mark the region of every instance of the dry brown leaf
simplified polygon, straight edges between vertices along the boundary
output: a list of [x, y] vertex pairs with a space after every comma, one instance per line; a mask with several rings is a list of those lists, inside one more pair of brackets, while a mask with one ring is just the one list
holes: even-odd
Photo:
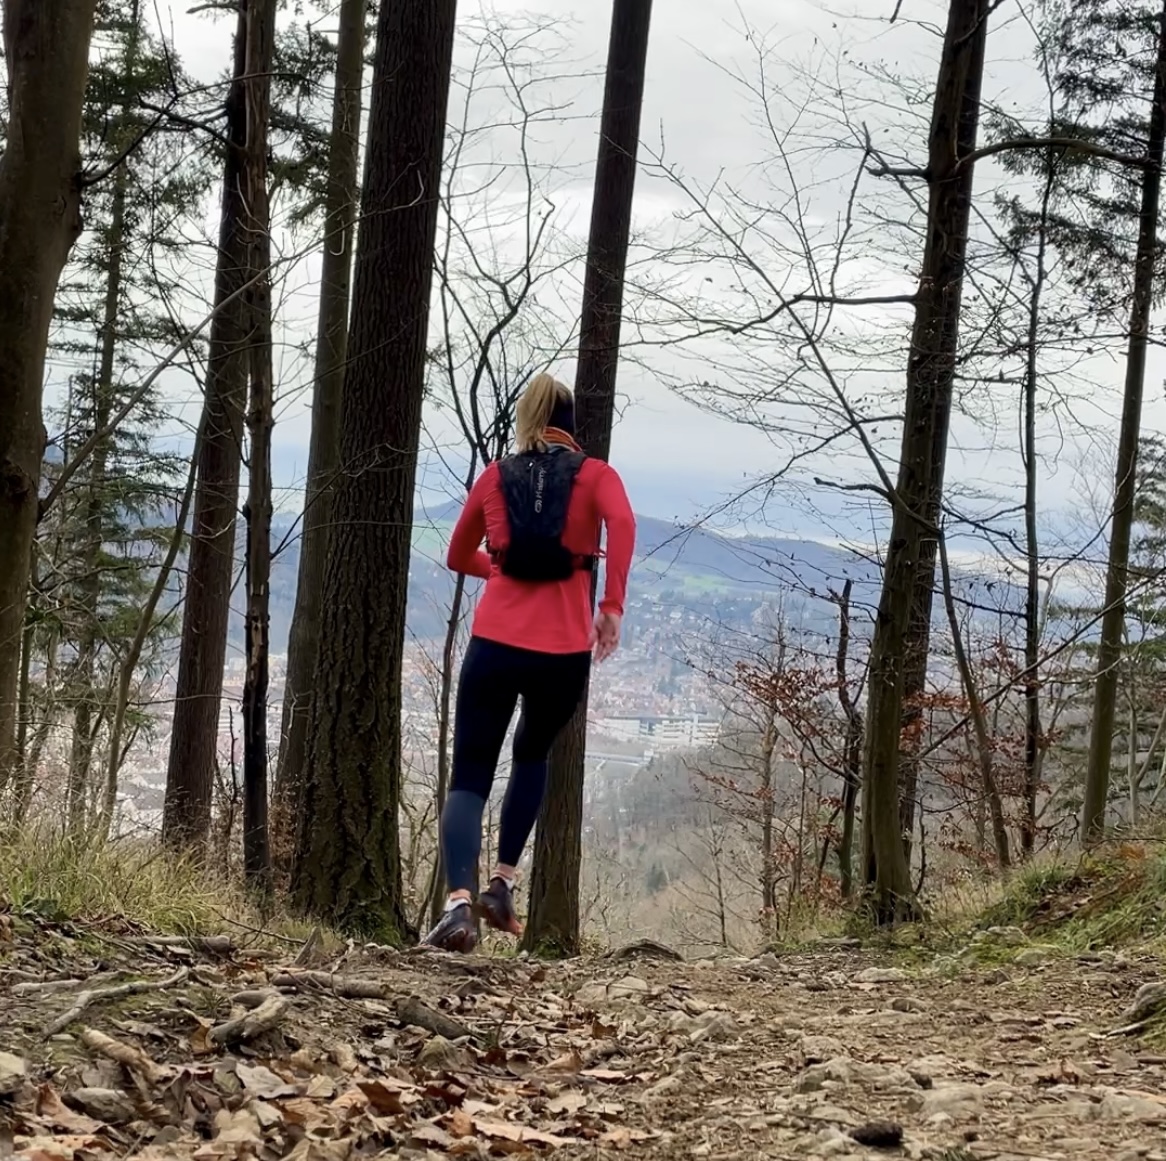
[[102, 1123], [82, 1113], [75, 1112], [67, 1107], [59, 1094], [52, 1084], [46, 1082], [37, 1089], [36, 1114], [54, 1127], [76, 1134], [92, 1134], [97, 1132], [103, 1127]]
[[208, 1055], [216, 1051], [217, 1046], [211, 1040], [210, 1031], [213, 1026], [213, 1022], [194, 1015], [197, 1025], [188, 1038], [188, 1043], [191, 1053], [196, 1056]]
[[617, 1084], [628, 1083], [636, 1079], [634, 1075], [616, 1070], [600, 1068], [584, 1069], [580, 1075], [587, 1078], [607, 1083]]
[[579, 1073], [583, 1067], [583, 1061], [578, 1052], [573, 1049], [554, 1060], [547, 1066], [549, 1071]]
[[574, 1115], [586, 1107], [588, 1103], [587, 1098], [584, 1094], [576, 1090], [569, 1090], [547, 1102], [547, 1108], [550, 1113], [557, 1116], [562, 1115]]
[[312, 1077], [305, 1089], [305, 1095], [311, 1098], [329, 1100], [336, 1096], [336, 1083], [332, 1078], [322, 1073]]
[[241, 1061], [236, 1066], [236, 1073], [246, 1090], [255, 1095], [267, 1098], [298, 1095], [299, 1091], [295, 1085], [290, 1085], [281, 1077], [263, 1065], [249, 1065]]
[[599, 1144], [618, 1149], [625, 1149], [636, 1143], [640, 1143], [658, 1138], [660, 1134], [656, 1131], [642, 1130], [621, 1127], [602, 1134], [598, 1140]]
[[315, 1131], [334, 1122], [334, 1118], [328, 1109], [321, 1106], [318, 1102], [305, 1097], [298, 1097], [279, 1101], [278, 1106], [289, 1123], [302, 1127], [310, 1131]]
[[471, 1114], [463, 1109], [458, 1109], [449, 1114], [446, 1122], [451, 1136], [455, 1138], [464, 1138], [473, 1134], [474, 1128], [474, 1120]]
[[475, 1118], [473, 1122], [474, 1129], [480, 1134], [496, 1140], [525, 1144], [531, 1143], [545, 1145], [556, 1148], [578, 1143], [577, 1139], [555, 1136], [524, 1125], [518, 1125]]
[[432, 1122], [427, 1122], [413, 1128], [410, 1132], [410, 1141], [424, 1146], [447, 1150], [453, 1143], [453, 1139], [450, 1134]]
[[406, 1112], [409, 1104], [415, 1103], [416, 1098], [383, 1081], [358, 1081], [358, 1088], [367, 1098], [371, 1106], [380, 1114], [401, 1114]]
[[71, 1161], [78, 1151], [112, 1151], [113, 1147], [110, 1143], [91, 1135], [64, 1135], [60, 1136], [39, 1136], [25, 1139], [17, 1138], [16, 1142], [20, 1147], [14, 1156], [22, 1161]]

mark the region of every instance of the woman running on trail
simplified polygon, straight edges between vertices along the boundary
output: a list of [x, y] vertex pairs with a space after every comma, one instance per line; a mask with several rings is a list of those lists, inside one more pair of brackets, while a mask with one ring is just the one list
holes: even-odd
[[[512, 895], [517, 866], [544, 799], [550, 747], [579, 704], [587, 683], [592, 657], [601, 662], [617, 649], [635, 534], [635, 520], [621, 478], [606, 462], [584, 456], [574, 438], [574, 399], [570, 390], [545, 373], [530, 382], [517, 403], [515, 453], [489, 466], [474, 484], [451, 538], [447, 561], [450, 570], [487, 580], [476, 611], [457, 691], [451, 787], [441, 820], [441, 842], [449, 893], [443, 917], [424, 942], [447, 951], [471, 952], [477, 941], [472, 890], [480, 855], [482, 819], [504, 740], [519, 698], [523, 706], [513, 741], [513, 765], [501, 812], [497, 866], [476, 902], [476, 913], [493, 929], [521, 935]], [[590, 586], [599, 555], [601, 523], [607, 530], [605, 592], [593, 621]]]

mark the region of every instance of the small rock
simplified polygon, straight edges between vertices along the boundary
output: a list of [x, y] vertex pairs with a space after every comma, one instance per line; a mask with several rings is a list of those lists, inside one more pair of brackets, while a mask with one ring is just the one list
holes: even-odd
[[1057, 950], [1047, 945], [1034, 945], [1023, 950], [1015, 957], [1016, 964], [1023, 967], [1031, 967], [1038, 966], [1046, 962]]
[[696, 1026], [690, 1034], [690, 1040], [694, 1045], [710, 1040], [723, 1040], [731, 1038], [737, 1034], [737, 1025], [732, 1015], [726, 1012], [710, 1012], [694, 1019]]
[[1160, 1123], [1166, 1120], [1166, 1105], [1148, 1098], [1125, 1093], [1109, 1092], [1100, 1101], [1099, 1115], [1104, 1119], [1118, 1121], [1138, 1121], [1146, 1123]]
[[440, 1035], [435, 1035], [423, 1045], [418, 1057], [418, 1064], [431, 1071], [443, 1071], [454, 1070], [466, 1066], [468, 1062], [466, 1054], [462, 1050]]
[[91, 1088], [79, 1088], [64, 1095], [65, 1104], [95, 1119], [112, 1124], [124, 1124], [134, 1120], [136, 1115], [134, 1106], [125, 1093], [113, 1089]]
[[636, 999], [644, 996], [650, 991], [648, 983], [639, 977], [627, 976], [608, 987], [608, 994], [611, 999], [626, 1000]]
[[854, 1064], [848, 1057], [840, 1057], [832, 1060], [813, 1065], [800, 1074], [795, 1081], [794, 1090], [799, 1093], [807, 1093], [821, 1091], [827, 1083], [842, 1085], [850, 1084], [854, 1078]]
[[925, 1117], [932, 1117], [938, 1114], [945, 1114], [953, 1118], [978, 1112], [983, 1107], [983, 1092], [977, 1085], [963, 1083], [946, 1083], [923, 1093], [919, 1103], [920, 1110]]
[[781, 968], [781, 962], [773, 952], [766, 952], [756, 958], [757, 965], [766, 969], [777, 970]]
[[850, 1132], [851, 1138], [858, 1143], [873, 1148], [898, 1149], [903, 1143], [903, 1130], [901, 1126], [893, 1122], [872, 1122], [857, 1127]]
[[1123, 1014], [1123, 1021], [1127, 1023], [1135, 1023], [1150, 1017], [1166, 1006], [1166, 982], [1156, 981], [1141, 986], [1135, 994], [1133, 1001]]
[[890, 1003], [890, 1008], [895, 1011], [906, 1013], [917, 1013], [929, 1010], [929, 1006], [918, 997], [909, 995], [894, 996]]
[[799, 1046], [799, 1052], [804, 1067], [847, 1056], [846, 1050], [841, 1041], [831, 1036], [819, 1035], [807, 1035], [802, 1037]]
[[591, 983], [583, 986], [575, 994], [575, 1003], [587, 1007], [601, 1005], [608, 999], [608, 989], [606, 985], [601, 983]]
[[860, 984], [871, 984], [902, 983], [910, 980], [910, 974], [903, 969], [891, 967], [870, 967], [858, 973], [852, 978], [854, 982]]
[[995, 941], [1010, 946], [1022, 946], [1029, 943], [1029, 938], [1021, 928], [1014, 926], [994, 926], [988, 928], [984, 933]]
[[0, 1096], [10, 1095], [22, 1087], [28, 1076], [27, 1062], [23, 1059], [7, 1052], [0, 1051]]

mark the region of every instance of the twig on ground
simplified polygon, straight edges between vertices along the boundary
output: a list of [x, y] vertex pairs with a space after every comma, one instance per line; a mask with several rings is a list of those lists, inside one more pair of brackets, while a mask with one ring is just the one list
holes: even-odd
[[300, 946], [301, 940], [297, 938], [287, 936], [248, 924], [219, 913], [219, 917], [223, 922], [261, 937], [281, 942], [290, 946]]
[[251, 1040], [277, 1027], [285, 1017], [290, 1006], [287, 1000], [279, 995], [270, 995], [256, 1008], [210, 1029], [209, 1037], [212, 1042], [221, 1045]]
[[465, 1037], [469, 1037], [476, 1040], [480, 1038], [471, 1029], [457, 1021], [431, 1008], [415, 996], [397, 1002], [396, 1009], [398, 1019], [404, 1024], [410, 1024], [420, 1027], [452, 1041]]
[[147, 936], [135, 937], [134, 942], [144, 945], [151, 945], [169, 948], [187, 948], [212, 956], [231, 956], [236, 949], [230, 935], [221, 934], [209, 936]]
[[388, 988], [383, 984], [374, 980], [339, 976], [323, 971], [299, 970], [301, 971], [280, 973], [271, 977], [272, 985], [282, 988], [291, 988], [301, 991], [328, 991], [343, 999], [365, 999], [384, 1000], [389, 998]]
[[301, 948], [294, 961], [294, 966], [304, 966], [309, 960], [319, 943], [322, 935], [321, 927], [317, 925], [313, 929]]
[[104, 988], [92, 989], [82, 992], [72, 1006], [45, 1027], [43, 1035], [47, 1037], [57, 1034], [74, 1022], [92, 1005], [99, 1002], [122, 999], [131, 996], [166, 989], [181, 984], [188, 978], [189, 970], [184, 967], [165, 980], [143, 981], [136, 981]]
[[80, 1039], [84, 1045], [94, 1052], [116, 1062], [152, 1084], [157, 1084], [166, 1079], [168, 1075], [167, 1071], [152, 1060], [140, 1049], [114, 1039], [92, 1028], [84, 1028], [81, 1033]]

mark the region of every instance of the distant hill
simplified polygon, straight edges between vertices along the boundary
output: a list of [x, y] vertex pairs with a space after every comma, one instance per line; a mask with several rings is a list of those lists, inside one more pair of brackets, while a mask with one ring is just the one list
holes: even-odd
[[[864, 628], [877, 606], [881, 576], [879, 564], [843, 547], [806, 540], [727, 535], [705, 528], [687, 528], [646, 515], [637, 517], [637, 549], [629, 589], [628, 628], [634, 628], [640, 604], [664, 605], [737, 629], [747, 628], [759, 607], [781, 603], [787, 622], [810, 633], [833, 635], [838, 614], [828, 598], [851, 579], [856, 644], [866, 636]], [[409, 631], [417, 637], [428, 638], [442, 634], [454, 580], [443, 562], [448, 538], [461, 506], [455, 502], [418, 508], [415, 517], [409, 591]], [[293, 609], [300, 548], [297, 519], [284, 515], [274, 521], [273, 544], [280, 549], [272, 569], [271, 640], [273, 652], [284, 653]], [[994, 604], [1019, 608], [1019, 593], [995, 581]], [[237, 592], [231, 638], [240, 645], [243, 640], [241, 585]], [[957, 577], [957, 589], [967, 591], [983, 582], [967, 574]]]
[[[834, 610], [815, 598], [839, 589], [848, 577], [853, 580], [855, 607], [877, 601], [879, 567], [842, 548], [813, 542], [759, 537], [731, 537], [703, 528], [686, 528], [652, 517], [638, 516], [637, 521], [637, 549], [629, 593], [631, 601], [665, 602], [711, 617], [728, 608], [736, 619], [782, 595], [790, 618], [833, 624]], [[409, 630], [418, 637], [433, 637], [444, 631], [445, 612], [454, 582], [443, 561], [449, 534], [461, 506], [455, 502], [417, 509], [410, 577]], [[273, 528], [273, 544], [280, 550], [272, 569], [271, 610], [271, 641], [273, 652], [284, 653], [293, 609], [300, 548], [298, 519], [277, 515]], [[242, 618], [233, 617], [232, 638], [241, 645], [243, 639]]]

